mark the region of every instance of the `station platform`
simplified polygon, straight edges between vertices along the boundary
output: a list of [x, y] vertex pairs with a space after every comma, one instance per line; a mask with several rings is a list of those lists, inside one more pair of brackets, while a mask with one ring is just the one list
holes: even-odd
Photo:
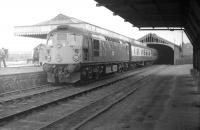
[[2, 93], [6, 93], [12, 91], [27, 89], [35, 86], [42, 85], [47, 83], [46, 79], [46, 75], [43, 70], [42, 67], [30, 66], [23, 66], [19, 67], [14, 67], [0, 68], [0, 94]]
[[89, 122], [82, 127], [81, 130], [86, 130], [90, 129], [99, 130], [199, 130], [200, 128], [200, 91], [196, 85], [194, 79], [190, 73], [190, 70], [193, 68], [192, 65], [172, 65], [167, 68], [153, 75], [148, 79], [141, 82], [136, 85], [141, 87], [141, 89], [128, 97], [113, 107]]

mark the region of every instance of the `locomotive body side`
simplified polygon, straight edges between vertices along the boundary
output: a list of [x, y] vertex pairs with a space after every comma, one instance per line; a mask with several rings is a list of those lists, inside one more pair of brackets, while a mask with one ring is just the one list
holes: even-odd
[[83, 43], [83, 60], [81, 64], [81, 79], [86, 80], [94, 78], [98, 78], [108, 73], [112, 73], [115, 72], [120, 71], [123, 69], [128, 69], [129, 55], [129, 44], [125, 42], [123, 42], [118, 39], [116, 39], [98, 34], [92, 34], [85, 38], [85, 39]]

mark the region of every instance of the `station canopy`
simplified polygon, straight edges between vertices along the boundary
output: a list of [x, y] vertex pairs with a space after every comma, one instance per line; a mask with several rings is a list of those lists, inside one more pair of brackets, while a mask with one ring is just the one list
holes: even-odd
[[58, 15], [52, 19], [49, 20], [44, 22], [39, 23], [34, 25], [26, 26], [16, 26], [15, 29], [15, 35], [18, 36], [30, 37], [35, 38], [46, 39], [48, 33], [52, 30], [56, 28], [61, 25], [78, 23], [82, 23], [84, 22], [75, 18], [66, 16], [62, 14], [60, 14]]
[[[62, 14], [59, 14], [54, 18], [50, 20], [33, 25], [27, 26], [16, 26], [15, 29], [15, 35], [17, 36], [30, 37], [35, 38], [46, 39], [48, 33], [53, 30], [59, 27], [66, 26], [71, 26], [77, 28], [82, 29], [86, 31], [92, 32], [95, 34], [100, 34], [114, 38], [120, 39], [124, 41], [130, 42], [135, 41], [133, 38], [130, 38], [120, 34], [114, 32], [91, 24], [77, 19], [75, 18], [66, 16]], [[134, 43], [138, 44], [143, 45], [143, 43], [137, 42]]]
[[169, 31], [178, 30], [184, 30], [186, 34], [195, 48], [200, 48], [200, 12], [200, 0], [94, 0], [97, 2], [96, 6], [98, 7], [103, 6], [112, 11], [113, 15], [117, 15], [121, 17], [126, 21], [131, 23], [133, 26], [137, 27], [141, 30], [171, 30]]

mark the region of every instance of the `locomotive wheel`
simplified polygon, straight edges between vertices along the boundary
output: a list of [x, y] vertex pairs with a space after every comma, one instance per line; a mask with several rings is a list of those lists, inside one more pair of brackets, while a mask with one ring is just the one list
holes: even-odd
[[100, 71], [99, 66], [93, 66], [93, 78], [95, 79], [99, 79], [100, 77], [100, 73], [99, 75]]
[[127, 71], [128, 69], [128, 64], [126, 63], [124, 63], [124, 70]]
[[94, 75], [95, 80], [96, 79], [99, 79], [100, 77], [100, 75], [97, 71]]
[[100, 66], [99, 69], [99, 74], [101, 78], [104, 74], [104, 66]]
[[89, 79], [93, 79], [93, 71], [91, 66], [89, 67], [88, 68], [88, 73], [87, 78]]
[[88, 80], [88, 76], [86, 68], [82, 68], [81, 73], [81, 79], [84, 80]]
[[123, 68], [121, 64], [119, 64], [119, 67], [118, 72], [121, 72], [119, 73], [123, 72]]

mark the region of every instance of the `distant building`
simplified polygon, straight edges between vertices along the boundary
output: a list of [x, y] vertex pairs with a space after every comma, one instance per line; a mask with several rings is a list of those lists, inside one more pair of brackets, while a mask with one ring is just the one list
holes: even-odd
[[[138, 41], [147, 44], [147, 46], [157, 49], [158, 53], [158, 58], [156, 62], [156, 64], [191, 64], [193, 60], [192, 61], [193, 53], [193, 46], [189, 43], [183, 44], [183, 46], [179, 46], [161, 37], [156, 34], [152, 33], [150, 33], [138, 39]], [[170, 47], [171, 49], [168, 48]]]
[[178, 60], [181, 56], [181, 47], [161, 37], [154, 33], [148, 33], [148, 34], [138, 39], [138, 41], [142, 42], [143, 43], [147, 44], [147, 46], [155, 49], [158, 51], [158, 58], [155, 62], [155, 64], [176, 64], [177, 58]]

